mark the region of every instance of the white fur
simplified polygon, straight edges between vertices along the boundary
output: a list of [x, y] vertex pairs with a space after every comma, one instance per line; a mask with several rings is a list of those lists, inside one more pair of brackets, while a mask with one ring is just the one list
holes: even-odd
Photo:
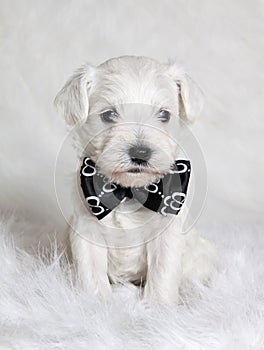
[[[207, 223], [207, 227], [200, 227], [205, 235], [216, 244], [219, 255], [219, 270], [212, 278], [210, 289], [195, 281], [191, 293], [185, 294], [181, 305], [166, 307], [140, 300], [137, 288], [130, 284], [118, 285], [113, 288], [113, 296], [108, 303], [99, 303], [88, 290], [84, 292], [74, 286], [69, 263], [56, 253], [45, 264], [38, 258], [27, 254], [22, 250], [14, 247], [8, 243], [14, 233], [21, 238], [29, 231], [31, 222], [26, 225], [22, 222], [23, 230], [16, 217], [15, 230], [10, 220], [8, 229], [5, 224], [0, 226], [0, 262], [2, 267], [0, 277], [0, 345], [1, 349], [41, 350], [60, 349], [71, 350], [75, 349], [82, 350], [92, 349], [97, 350], [135, 349], [146, 350], [179, 350], [183, 349], [190, 350], [235, 350], [246, 349], [263, 350], [264, 339], [263, 308], [264, 271], [263, 260], [264, 239], [263, 232], [263, 222], [256, 223], [251, 217], [243, 218], [237, 223], [217, 222]], [[44, 226], [33, 229], [35, 234], [40, 235], [42, 230], [49, 233]]]
[[[79, 151], [79, 156], [90, 156], [99, 167], [102, 173], [123, 186], [142, 186], [153, 182], [168, 170], [180, 151], [176, 141], [181, 131], [183, 118], [192, 121], [201, 110], [201, 101], [199, 89], [185, 73], [175, 65], [164, 65], [148, 58], [127, 56], [112, 59], [95, 68], [88, 65], [81, 68], [66, 84], [55, 99], [56, 105], [60, 107], [68, 124], [77, 124], [75, 135], [76, 146]], [[101, 221], [97, 220], [83, 205], [75, 192], [73, 201], [75, 210], [71, 223], [70, 238], [73, 258], [77, 265], [79, 275], [84, 288], [92, 288], [97, 295], [104, 299], [108, 299], [111, 293], [110, 282], [114, 283], [123, 280], [139, 283], [145, 280], [144, 297], [170, 303], [178, 301], [179, 289], [185, 280], [195, 275], [203, 281], [208, 283], [214, 264], [215, 255], [211, 245], [200, 238], [193, 229], [186, 235], [180, 234], [184, 215], [164, 217], [142, 207], [137, 207], [138, 203], [132, 199], [126, 200]], [[152, 149], [154, 155], [150, 158], [148, 171], [138, 174], [127, 172], [131, 167], [131, 161], [128, 155], [128, 148], [139, 143], [143, 143]], [[120, 118], [113, 124], [108, 124], [101, 120], [100, 114], [106, 110], [115, 108]], [[161, 108], [171, 111], [171, 120], [167, 123], [162, 123], [157, 116]], [[159, 234], [163, 228], [167, 228], [163, 233]]]

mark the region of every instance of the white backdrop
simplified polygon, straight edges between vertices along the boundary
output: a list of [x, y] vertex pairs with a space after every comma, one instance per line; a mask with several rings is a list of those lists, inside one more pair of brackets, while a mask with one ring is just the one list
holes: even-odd
[[53, 181], [53, 173], [55, 158], [64, 134], [63, 122], [55, 113], [52, 103], [55, 95], [72, 71], [86, 61], [96, 65], [111, 57], [128, 54], [149, 56], [165, 62], [169, 59], [175, 60], [184, 66], [201, 87], [205, 95], [205, 107], [200, 119], [193, 128], [205, 155], [208, 171], [208, 196], [203, 218], [226, 220], [234, 215], [242, 219], [262, 217], [264, 203], [264, 193], [262, 181], [264, 176], [263, 153], [264, 67], [263, 53], [264, 49], [264, 1], [232, 0], [213, 1], [209, 0], [162, 0], [106, 1], [100, 0], [58, 1], [19, 1], [1, 0], [1, 50], [0, 54], [1, 68], [0, 94], [1, 98], [0, 145], [1, 176], [0, 181], [0, 208], [15, 210], [24, 216], [39, 221], [56, 223], [58, 229], [64, 222], [56, 202]]

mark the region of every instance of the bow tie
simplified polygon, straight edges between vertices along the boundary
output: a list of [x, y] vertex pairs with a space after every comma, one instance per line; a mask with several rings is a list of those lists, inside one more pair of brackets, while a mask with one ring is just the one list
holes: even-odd
[[157, 182], [141, 187], [123, 187], [117, 184], [108, 181], [107, 177], [99, 172], [94, 162], [89, 157], [85, 157], [80, 170], [80, 182], [84, 197], [93, 214], [100, 220], [106, 216], [126, 198], [134, 198], [145, 207], [151, 210], [159, 213], [165, 216], [168, 214], [178, 214], [185, 200], [191, 170], [190, 161], [186, 160], [176, 160], [173, 165], [169, 173], [163, 175]]

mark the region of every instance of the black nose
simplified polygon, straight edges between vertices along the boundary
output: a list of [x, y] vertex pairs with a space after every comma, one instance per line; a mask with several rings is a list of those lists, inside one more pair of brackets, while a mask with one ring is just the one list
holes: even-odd
[[143, 146], [137, 145], [139, 146], [134, 146], [129, 149], [129, 155], [133, 163], [140, 165], [141, 164], [147, 163], [151, 156], [151, 150], [149, 147]]

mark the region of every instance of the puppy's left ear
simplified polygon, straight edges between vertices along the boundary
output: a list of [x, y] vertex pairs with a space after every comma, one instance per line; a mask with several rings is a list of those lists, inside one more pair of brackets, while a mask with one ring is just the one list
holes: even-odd
[[88, 94], [93, 78], [95, 70], [93, 66], [86, 64], [77, 70], [69, 79], [64, 86], [59, 92], [56, 97], [54, 101], [55, 106], [64, 118], [67, 124], [72, 125], [79, 123], [84, 123], [88, 117], [89, 103], [88, 98]]
[[195, 118], [200, 114], [203, 107], [203, 96], [202, 92], [196, 83], [180, 68], [176, 64], [172, 64], [168, 66], [168, 72], [178, 86], [179, 111], [180, 117], [186, 121], [190, 122], [194, 122]]

